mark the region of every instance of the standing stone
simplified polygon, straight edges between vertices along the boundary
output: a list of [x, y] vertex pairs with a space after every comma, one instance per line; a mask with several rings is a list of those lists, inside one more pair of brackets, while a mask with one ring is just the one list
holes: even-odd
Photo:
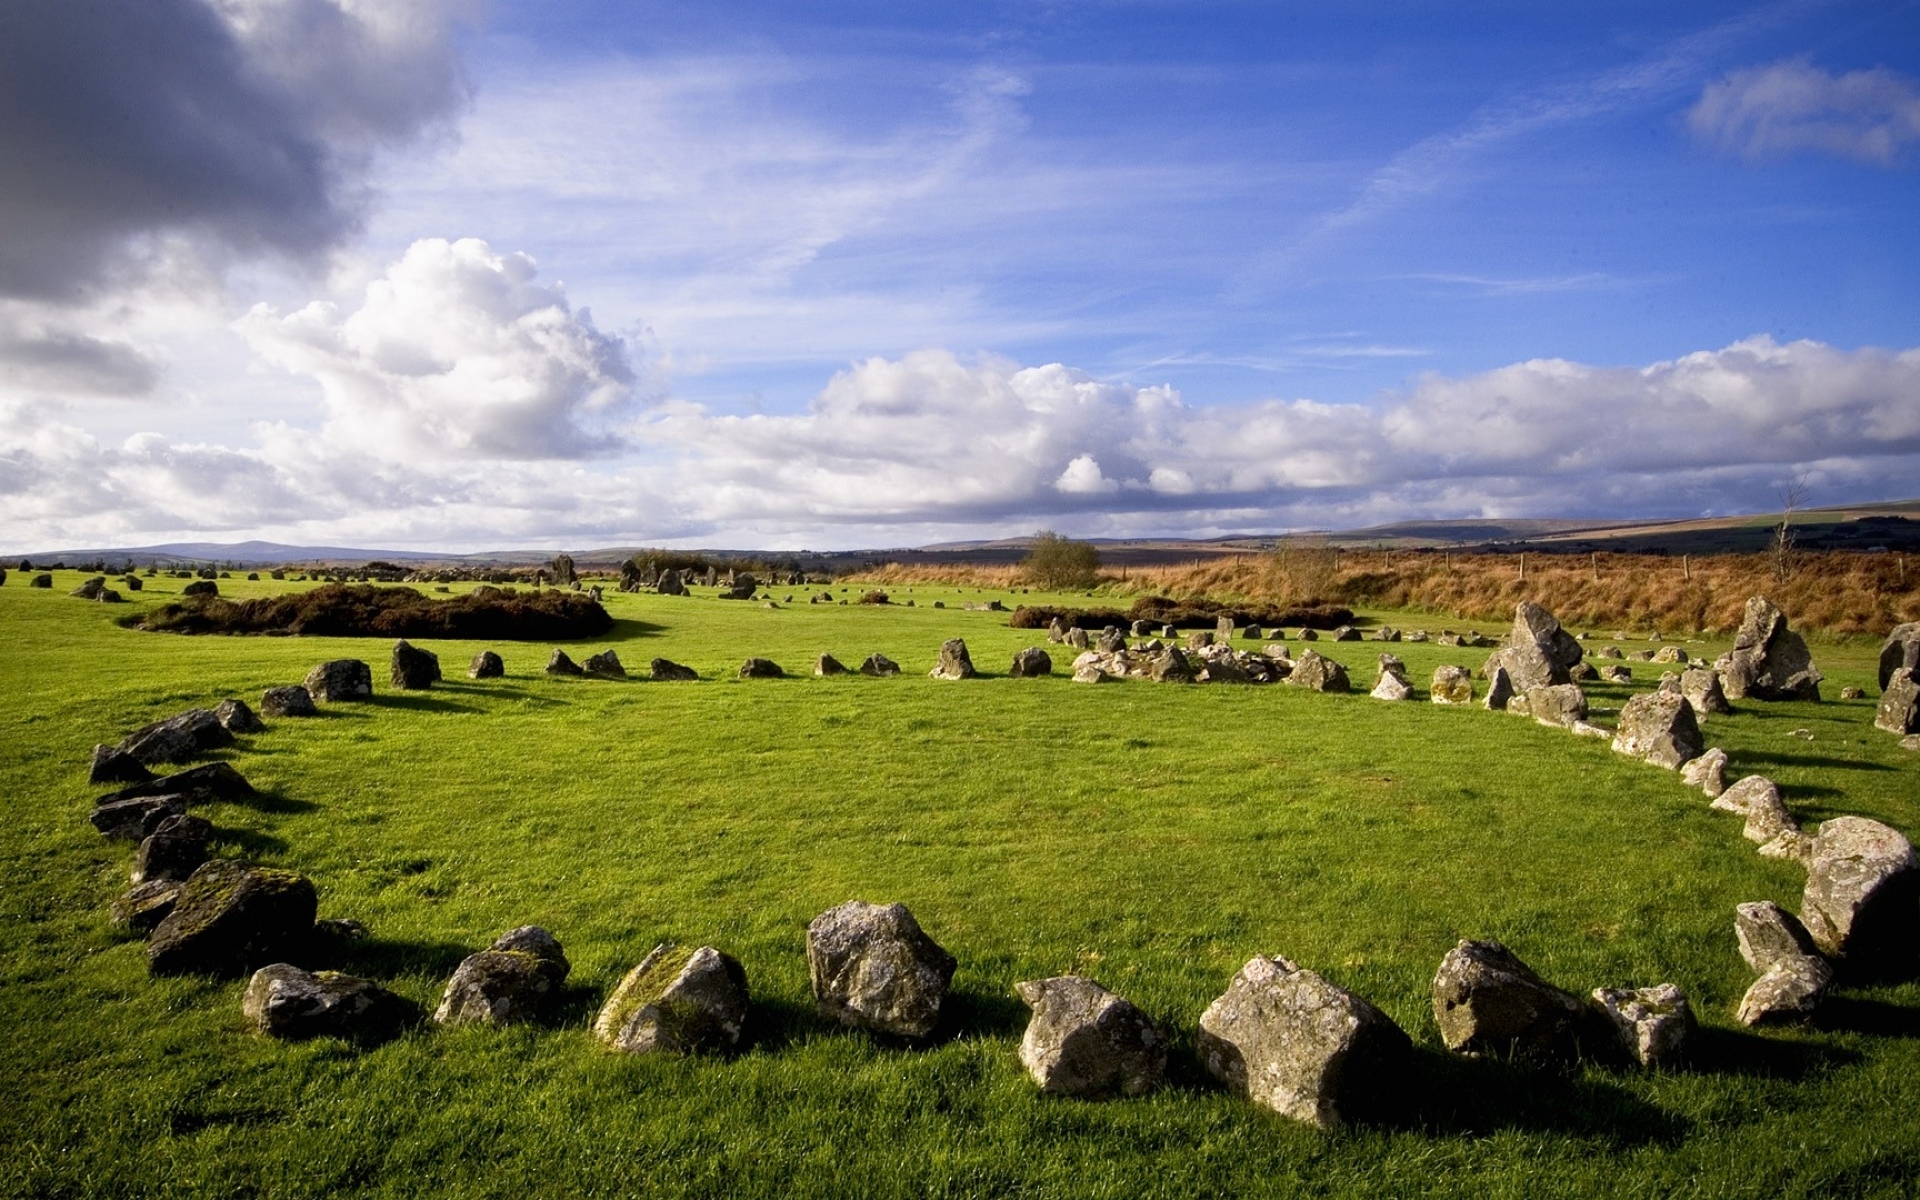
[[28, 582], [29, 588], [44, 589], [51, 589], [53, 581], [51, 574], [41, 573], [31, 577]]
[[898, 664], [883, 654], [873, 653], [864, 660], [860, 668], [860, 673], [870, 677], [890, 677], [899, 675], [902, 671]]
[[1286, 679], [1287, 683], [1323, 692], [1344, 693], [1350, 691], [1350, 683], [1344, 666], [1308, 648], [1302, 652]]
[[1674, 984], [1666, 983], [1646, 988], [1597, 988], [1591, 994], [1592, 1004], [1618, 1036], [1627, 1053], [1642, 1067], [1659, 1068], [1674, 1065], [1682, 1059], [1697, 1025], [1683, 990]]
[[947, 680], [962, 680], [974, 677], [976, 673], [963, 639], [955, 638], [943, 642], [936, 665], [929, 673], [931, 678]]
[[394, 644], [391, 654], [390, 675], [392, 687], [401, 690], [425, 690], [443, 679], [439, 661], [434, 653], [414, 647], [402, 638]]
[[814, 670], [815, 677], [825, 677], [842, 675], [847, 673], [847, 668], [829, 653], [823, 653], [817, 658]]
[[1214, 645], [1214, 632], [1205, 630], [1197, 630], [1188, 633], [1185, 640], [1185, 647], [1188, 652], [1195, 652]]
[[1167, 646], [1162, 652], [1154, 656], [1148, 667], [1149, 677], [1156, 682], [1191, 683], [1195, 681], [1195, 672], [1187, 656], [1176, 646]]
[[734, 1048], [739, 1042], [749, 1002], [746, 974], [738, 961], [708, 945], [688, 951], [663, 942], [626, 975], [604, 1005], [594, 1025], [594, 1035], [610, 1048], [627, 1053], [690, 1053]]
[[807, 927], [807, 958], [812, 989], [819, 1014], [842, 1024], [908, 1038], [926, 1038], [936, 1028], [947, 989], [958, 963], [923, 931], [903, 904], [879, 905], [853, 900], [818, 916]]
[[1132, 636], [1136, 638], [1145, 638], [1152, 635], [1152, 624], [1146, 620], [1136, 620], [1131, 623], [1130, 629]]
[[1061, 617], [1055, 616], [1049, 621], [1047, 638], [1048, 642], [1057, 644], [1065, 642], [1067, 628]]
[[1704, 746], [1691, 706], [1684, 697], [1670, 693], [1646, 692], [1631, 697], [1621, 709], [1618, 726], [1612, 745], [1616, 751], [1667, 769], [1675, 769], [1702, 753]]
[[357, 1039], [384, 1037], [396, 1031], [409, 1017], [411, 1005], [371, 980], [332, 971], [312, 973], [287, 963], [275, 963], [253, 973], [243, 997], [242, 1008], [247, 1021], [261, 1034], [289, 1040], [324, 1036]]
[[756, 679], [783, 678], [785, 673], [779, 665], [767, 659], [759, 657], [750, 657], [744, 661], [738, 672], [738, 677], [742, 679]]
[[1405, 1086], [1405, 1063], [1410, 1058], [1411, 1042], [1398, 1026], [1367, 1001], [1282, 958], [1257, 957], [1249, 961], [1200, 1019], [1196, 1050], [1206, 1069], [1232, 1092], [1292, 1119], [1328, 1130], [1391, 1109], [1395, 1091]]
[[262, 694], [261, 711], [266, 717], [310, 717], [318, 715], [318, 710], [307, 688], [301, 685], [288, 685], [266, 689]]
[[120, 745], [120, 750], [148, 766], [188, 761], [233, 744], [234, 737], [221, 723], [213, 711], [205, 708], [193, 708], [169, 718], [146, 726], [127, 737]]
[[1920, 622], [1911, 622], [1895, 626], [1881, 648], [1878, 665], [1878, 685], [1882, 691], [1886, 689], [1894, 673], [1902, 668], [1920, 673]]
[[1119, 628], [1114, 626], [1107, 626], [1098, 637], [1097, 646], [1104, 653], [1111, 654], [1120, 652], [1125, 650], [1127, 645], [1125, 636]]
[[614, 650], [608, 649], [590, 656], [585, 662], [583, 668], [587, 674], [610, 679], [627, 679], [627, 674]]
[[522, 926], [502, 935], [486, 950], [470, 955], [459, 964], [432, 1019], [439, 1024], [480, 1023], [502, 1026], [526, 1020], [563, 984], [571, 968], [558, 941], [539, 926]]
[[185, 882], [201, 866], [208, 861], [212, 827], [206, 819], [188, 814], [175, 814], [162, 819], [139, 845], [130, 874], [130, 882], [134, 884], [159, 880]]
[[1485, 670], [1489, 686], [1483, 704], [1488, 711], [1503, 711], [1508, 708], [1515, 696], [1511, 675], [1503, 664], [1491, 661]]
[[212, 859], [196, 869], [183, 886], [169, 915], [155, 928], [148, 945], [149, 971], [155, 976], [189, 974], [238, 975], [266, 964], [298, 956], [311, 936], [317, 902], [312, 882], [290, 871], [249, 866], [227, 859]]
[[1864, 817], [1844, 816], [1821, 823], [1813, 841], [1800, 916], [1816, 945], [1828, 956], [1843, 961], [1849, 974], [1868, 978], [1905, 971], [1913, 965], [1920, 922], [1920, 863], [1909, 840], [1891, 827]]
[[584, 671], [563, 649], [555, 647], [544, 669], [544, 673], [551, 676], [584, 676]]
[[1050, 675], [1053, 668], [1050, 656], [1038, 646], [1026, 648], [1014, 654], [1008, 675], [1018, 678], [1035, 677]]
[[96, 745], [93, 749], [90, 762], [88, 782], [92, 784], [117, 783], [138, 783], [153, 780], [154, 774], [135, 757], [114, 746]]
[[1147, 1016], [1127, 1000], [1084, 978], [1073, 975], [1016, 983], [1014, 990], [1033, 1012], [1019, 1050], [1020, 1061], [1043, 1093], [1090, 1099], [1143, 1095], [1157, 1087], [1164, 1077], [1168, 1049], [1165, 1037]]
[[1522, 601], [1516, 606], [1515, 619], [1507, 640], [1507, 646], [1496, 657], [1508, 670], [1516, 690], [1524, 693], [1542, 687], [1570, 682], [1569, 670], [1584, 655], [1579, 642], [1566, 632], [1551, 613], [1531, 601]]
[[1463, 940], [1444, 958], [1432, 986], [1433, 1011], [1447, 1048], [1458, 1053], [1563, 1063], [1578, 1057], [1577, 1037], [1583, 1006], [1578, 998], [1548, 984], [1499, 942]]
[[1410, 700], [1414, 691], [1404, 675], [1404, 667], [1398, 670], [1391, 670], [1383, 666], [1380, 671], [1378, 679], [1370, 694], [1372, 698], [1391, 701], [1403, 701]]
[[489, 650], [478, 653], [471, 661], [468, 672], [469, 678], [474, 679], [499, 678], [504, 677], [504, 664], [502, 658], [495, 652]]
[[677, 570], [667, 569], [662, 571], [656, 584], [657, 593], [663, 595], [678, 595], [683, 596], [688, 594], [686, 586]]
[[371, 668], [363, 661], [348, 659], [326, 661], [312, 669], [304, 681], [304, 686], [313, 700], [322, 703], [330, 703], [370, 699], [373, 694]]
[[693, 669], [664, 658], [654, 658], [650, 664], [650, 677], [657, 682], [690, 682], [698, 679], [698, 673]]
[[1430, 698], [1432, 703], [1450, 705], [1465, 705], [1473, 703], [1473, 692], [1471, 674], [1466, 668], [1450, 665], [1442, 665], [1435, 669], [1431, 683]]
[[1876, 727], [1901, 736], [1920, 732], [1920, 674], [1913, 669], [1903, 667], [1890, 674], [1877, 708], [1875, 722]]
[[1789, 629], [1785, 615], [1768, 600], [1758, 596], [1748, 599], [1733, 650], [1715, 665], [1721, 670], [1725, 694], [1730, 698], [1752, 697], [1764, 700], [1818, 700], [1822, 675], [1814, 665], [1804, 639]]
[[1725, 791], [1724, 772], [1729, 758], [1723, 749], [1715, 747], [1684, 764], [1681, 769], [1683, 781], [1690, 786], [1699, 788], [1710, 798], [1718, 798]]
[[214, 714], [219, 723], [232, 734], [247, 734], [265, 731], [265, 725], [249, 706], [237, 698], [229, 698], [221, 701], [214, 709]]
[[552, 580], [555, 586], [564, 588], [570, 586], [576, 582], [575, 564], [571, 557], [563, 553], [555, 556], [551, 562]]
[[1222, 644], [1232, 643], [1235, 627], [1232, 616], [1221, 616], [1217, 618], [1214, 633], [1214, 640]]

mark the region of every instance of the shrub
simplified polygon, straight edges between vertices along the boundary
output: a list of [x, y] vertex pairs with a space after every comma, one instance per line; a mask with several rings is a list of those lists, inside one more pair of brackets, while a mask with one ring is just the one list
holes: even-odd
[[149, 612], [135, 624], [142, 630], [195, 634], [268, 634], [400, 638], [457, 638], [499, 640], [565, 640], [602, 635], [612, 627], [612, 617], [587, 594], [552, 590], [526, 593], [490, 589], [439, 601], [411, 588], [332, 584], [304, 592], [240, 601], [212, 598], [190, 603], [171, 603]]
[[1098, 631], [1110, 626], [1127, 627], [1130, 622], [1128, 614], [1115, 609], [1080, 609], [1046, 606], [1021, 606], [1016, 607], [1008, 623], [1009, 627], [1023, 629], [1047, 629], [1053, 620], [1060, 619], [1066, 626]]
[[887, 592], [876, 590], [863, 593], [857, 602], [863, 605], [890, 605], [890, 598]]
[[1033, 538], [1029, 552], [1021, 565], [1024, 577], [1036, 586], [1054, 590], [1063, 590], [1091, 587], [1096, 583], [1100, 560], [1097, 550], [1089, 543], [1071, 540], [1051, 531], [1040, 531]]

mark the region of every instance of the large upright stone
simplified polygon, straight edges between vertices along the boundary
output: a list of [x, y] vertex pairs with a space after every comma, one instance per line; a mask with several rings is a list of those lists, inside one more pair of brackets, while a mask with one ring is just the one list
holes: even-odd
[[459, 964], [432, 1019], [441, 1024], [474, 1023], [508, 1025], [528, 1019], [564, 982], [571, 968], [559, 943], [545, 930], [536, 926], [522, 926], [502, 935], [486, 950], [470, 955]]
[[410, 645], [405, 639], [400, 639], [392, 647], [390, 666], [390, 677], [393, 688], [404, 690], [426, 690], [443, 678], [437, 654]]
[[544, 670], [547, 675], [565, 677], [582, 677], [586, 672], [561, 648], [555, 647]]
[[1446, 1046], [1457, 1053], [1566, 1064], [1576, 1058], [1583, 1005], [1577, 997], [1552, 986], [1498, 942], [1463, 940], [1444, 957], [1432, 985], [1432, 1008]]
[[1763, 974], [1782, 963], [1805, 957], [1820, 957], [1819, 949], [1802, 923], [1790, 913], [1771, 901], [1742, 903], [1736, 907], [1736, 938], [1743, 960], [1757, 973]]
[[963, 639], [955, 638], [943, 642], [936, 665], [929, 673], [932, 678], [947, 680], [960, 680], [972, 678], [976, 673]]
[[1878, 685], [1884, 691], [1895, 672], [1903, 668], [1920, 672], [1920, 622], [1910, 622], [1895, 626], [1881, 648], [1878, 665]]
[[1377, 681], [1370, 694], [1372, 698], [1391, 701], [1410, 701], [1414, 690], [1406, 677], [1404, 665], [1394, 658], [1392, 666], [1385, 661], [1391, 656], [1383, 655]]
[[213, 859], [195, 870], [183, 886], [169, 915], [156, 927], [148, 944], [149, 970], [154, 975], [200, 974], [221, 976], [238, 975], [266, 964], [300, 956], [312, 932], [317, 900], [312, 882], [291, 871], [249, 866], [228, 859]]
[[1050, 656], [1040, 646], [1026, 647], [1014, 654], [1008, 675], [1015, 678], [1047, 676], [1051, 674], [1053, 668]]
[[1397, 1025], [1367, 1001], [1282, 958], [1257, 957], [1249, 961], [1201, 1017], [1196, 1049], [1206, 1069], [1230, 1090], [1280, 1114], [1324, 1130], [1392, 1109], [1395, 1091], [1403, 1086], [1411, 1042]]
[[814, 671], [815, 677], [829, 677], [847, 674], [847, 668], [834, 656], [830, 653], [822, 653], [816, 660]]
[[1576, 684], [1569, 683], [1537, 688], [1525, 695], [1525, 709], [1539, 724], [1554, 727], [1572, 729], [1583, 724], [1588, 714], [1588, 702], [1583, 690]]
[[1484, 701], [1485, 708], [1490, 711], [1505, 711], [1513, 700], [1516, 694], [1511, 675], [1504, 665], [1498, 662], [1489, 662], [1485, 670], [1488, 686]]
[[211, 709], [194, 708], [147, 726], [126, 737], [118, 749], [148, 766], [188, 761], [233, 744], [234, 738]]
[[879, 905], [853, 900], [817, 916], [807, 927], [807, 958], [812, 989], [819, 1014], [843, 1024], [906, 1038], [924, 1038], [934, 1032], [957, 961], [924, 933], [904, 904]]
[[331, 971], [309, 972], [291, 964], [279, 963], [260, 968], [253, 974], [243, 996], [242, 1009], [247, 1021], [261, 1034], [289, 1040], [326, 1036], [355, 1040], [383, 1037], [397, 1031], [413, 1011], [406, 1001], [371, 980]]
[[1907, 838], [1887, 825], [1864, 817], [1844, 816], [1823, 822], [1814, 838], [1801, 905], [1801, 919], [1817, 945], [1827, 955], [1844, 963], [1847, 974], [1866, 977], [1905, 973], [1913, 967], [1920, 936], [1920, 862]]
[[1612, 746], [1617, 751], [1667, 769], [1677, 769], [1703, 752], [1704, 745], [1692, 707], [1683, 696], [1674, 693], [1644, 692], [1631, 697], [1622, 708]]
[[749, 1003], [746, 975], [740, 962], [708, 945], [690, 950], [663, 942], [626, 975], [604, 1005], [594, 1025], [594, 1036], [611, 1048], [628, 1053], [687, 1053], [734, 1048], [739, 1042]]
[[1018, 1051], [1021, 1062], [1040, 1089], [1051, 1094], [1091, 1099], [1143, 1095], [1158, 1086], [1164, 1076], [1168, 1042], [1149, 1017], [1129, 1002], [1088, 979], [1071, 975], [1017, 983], [1014, 989], [1033, 1013]]
[[1804, 639], [1790, 629], [1783, 613], [1766, 598], [1756, 596], [1748, 599], [1733, 650], [1716, 665], [1721, 671], [1724, 691], [1729, 698], [1753, 697], [1764, 700], [1818, 700], [1822, 675], [1814, 665]]
[[329, 703], [370, 699], [373, 693], [371, 668], [365, 662], [350, 659], [330, 660], [313, 668], [303, 683], [313, 700], [323, 703]]
[[1903, 667], [1894, 671], [1883, 686], [1883, 694], [1877, 707], [1875, 727], [1903, 736], [1920, 732], [1920, 674], [1913, 669]]
[[1504, 649], [1494, 658], [1509, 671], [1514, 688], [1523, 693], [1542, 687], [1570, 682], [1570, 668], [1581, 660], [1583, 652], [1577, 640], [1563, 630], [1552, 613], [1531, 601], [1522, 601], [1516, 606], [1515, 618]]
[[1308, 648], [1302, 651], [1286, 678], [1287, 683], [1323, 692], [1344, 693], [1350, 690], [1348, 675], [1343, 665]]

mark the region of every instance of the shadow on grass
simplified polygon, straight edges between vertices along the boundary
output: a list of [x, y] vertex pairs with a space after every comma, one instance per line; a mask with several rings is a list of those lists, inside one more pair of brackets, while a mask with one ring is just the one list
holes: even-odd
[[251, 829], [215, 825], [212, 829], [212, 838], [218, 844], [236, 849], [240, 858], [247, 860], [282, 854], [289, 848], [289, 843], [282, 838]]
[[413, 711], [439, 712], [478, 713], [483, 711], [479, 706], [434, 696], [430, 692], [416, 691], [378, 693], [366, 700], [360, 702], [382, 708], [403, 709]]
[[320, 806], [314, 801], [292, 797], [270, 790], [257, 790], [250, 795], [224, 798], [222, 802], [268, 814], [295, 814], [316, 811]]
[[1920, 1009], [1864, 998], [1828, 997], [1819, 1008], [1815, 1021], [1819, 1029], [1867, 1034], [1881, 1037], [1920, 1038]]
[[337, 939], [318, 938], [314, 957], [320, 966], [379, 979], [414, 973], [435, 977], [450, 976], [459, 963], [475, 951], [475, 947], [455, 942], [391, 939], [375, 935], [361, 938]]
[[[1815, 768], [1880, 772], [1896, 771], [1895, 767], [1880, 763], [1824, 755], [1742, 750], [1734, 756], [1740, 764], [1757, 763], [1798, 768]], [[1839, 793], [1834, 788], [1803, 788], [1799, 790]]]
[[1363, 1115], [1369, 1123], [1422, 1130], [1431, 1134], [1476, 1136], [1506, 1130], [1562, 1133], [1620, 1148], [1654, 1144], [1677, 1146], [1691, 1130], [1691, 1122], [1648, 1103], [1620, 1085], [1603, 1079], [1584, 1078], [1502, 1062], [1468, 1059], [1418, 1046], [1409, 1061], [1406, 1096], [1400, 1111]]
[[[1862, 1056], [1849, 1050], [1806, 1040], [1781, 1038], [1737, 1030], [1700, 1027], [1692, 1038], [1687, 1067], [1698, 1074], [1772, 1079], [1795, 1082], [1858, 1062]], [[1845, 1002], [1833, 998], [1826, 1003], [1840, 1006]]]

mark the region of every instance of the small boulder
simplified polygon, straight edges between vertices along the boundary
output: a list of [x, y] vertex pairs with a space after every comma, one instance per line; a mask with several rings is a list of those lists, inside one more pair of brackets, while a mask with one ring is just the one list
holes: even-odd
[[1822, 957], [1810, 934], [1797, 918], [1771, 901], [1742, 903], [1736, 907], [1736, 936], [1741, 955], [1751, 969], [1761, 974], [1784, 962], [1803, 957]]
[[1066, 629], [1061, 640], [1065, 645], [1077, 650], [1087, 650], [1091, 644], [1086, 629], [1074, 626]]
[[151, 975], [202, 974], [220, 976], [236, 975], [298, 955], [311, 938], [317, 900], [312, 881], [291, 871], [249, 866], [227, 859], [211, 859], [196, 870], [184, 884], [171, 912], [153, 931], [147, 950]]
[[1195, 652], [1214, 645], [1214, 632], [1205, 630], [1190, 631], [1185, 640], [1185, 647], [1188, 652]]
[[426, 690], [443, 678], [437, 655], [413, 646], [402, 638], [393, 645], [390, 662], [390, 676], [392, 687], [402, 690]]
[[369, 699], [373, 694], [371, 669], [364, 661], [348, 659], [326, 661], [312, 669], [303, 683], [314, 701], [324, 703], [353, 701]]
[[115, 928], [145, 936], [161, 923], [171, 911], [184, 884], [177, 880], [149, 880], [135, 884], [124, 894], [114, 901], [110, 909], [110, 922]]
[[1323, 1130], [1390, 1110], [1395, 1092], [1405, 1086], [1405, 1065], [1410, 1056], [1411, 1042], [1395, 1023], [1367, 1001], [1284, 958], [1257, 957], [1249, 961], [1200, 1019], [1196, 1050], [1205, 1068], [1231, 1091], [1280, 1114]]
[[468, 673], [469, 678], [474, 679], [500, 678], [504, 676], [504, 664], [501, 656], [490, 650], [477, 653], [470, 662]]
[[926, 1038], [935, 1028], [957, 962], [923, 931], [903, 904], [879, 905], [853, 900], [816, 917], [807, 929], [807, 958], [812, 989], [819, 1014], [846, 1025], [908, 1038]]
[[1818, 957], [1801, 957], [1772, 966], [1754, 982], [1743, 996], [1736, 1014], [1740, 1024], [1747, 1026], [1801, 1022], [1807, 1020], [1816, 1010], [1833, 980], [1832, 968]]
[[102, 744], [93, 748], [89, 770], [88, 782], [92, 784], [119, 783], [139, 783], [151, 780], [155, 777], [149, 769], [135, 757], [116, 747]]
[[1485, 670], [1488, 686], [1484, 701], [1485, 708], [1490, 711], [1503, 711], [1507, 709], [1515, 697], [1515, 692], [1510, 674], [1504, 666], [1498, 663], [1490, 663]]
[[1920, 621], [1899, 624], [1891, 632], [1881, 648], [1878, 664], [1878, 686], [1884, 692], [1895, 672], [1904, 669], [1920, 673]]
[[205, 708], [193, 708], [177, 715], [144, 727], [124, 740], [119, 748], [148, 766], [188, 761], [233, 744], [234, 737], [221, 723], [213, 711]]
[[1694, 709], [1696, 721], [1703, 721], [1710, 715], [1725, 715], [1732, 711], [1723, 690], [1719, 674], [1709, 667], [1690, 667], [1680, 674], [1680, 692]]
[[898, 664], [883, 654], [873, 653], [866, 658], [859, 669], [861, 674], [871, 677], [890, 677], [900, 675], [901, 669]]
[[1800, 906], [1801, 918], [1816, 944], [1827, 956], [1843, 962], [1849, 974], [1864, 977], [1902, 974], [1912, 968], [1920, 926], [1920, 862], [1907, 838], [1887, 825], [1859, 816], [1842, 816], [1820, 824], [1808, 860], [1808, 876]]
[[593, 1032], [602, 1043], [623, 1053], [687, 1053], [731, 1049], [738, 1044], [749, 1004], [747, 978], [740, 962], [708, 945], [689, 951], [670, 944], [660, 944], [623, 978], [598, 1014]]
[[1786, 831], [1797, 831], [1798, 827], [1785, 805], [1782, 793], [1774, 782], [1761, 775], [1746, 776], [1726, 789], [1714, 801], [1712, 807], [1718, 810], [1743, 815], [1746, 819], [1743, 836], [1757, 844], [1765, 844]]
[[1015, 653], [1009, 670], [1010, 677], [1025, 678], [1051, 675], [1053, 667], [1050, 656], [1040, 647], [1032, 646]]
[[309, 690], [301, 684], [267, 688], [262, 694], [261, 711], [267, 717], [310, 717], [319, 715]]
[[1194, 683], [1196, 673], [1185, 653], [1176, 646], [1169, 646], [1149, 660], [1148, 675], [1154, 682]]
[[134, 884], [150, 881], [185, 881], [208, 860], [213, 827], [206, 819], [188, 814], [175, 814], [162, 819], [139, 844], [130, 874], [130, 882]]
[[1287, 683], [1323, 692], [1344, 693], [1351, 689], [1346, 670], [1340, 663], [1322, 656], [1309, 648], [1303, 651], [1286, 678]]
[[1432, 985], [1432, 1007], [1445, 1044], [1452, 1052], [1565, 1064], [1576, 1059], [1583, 1006], [1579, 998], [1552, 986], [1498, 942], [1463, 940], [1445, 956]]
[[250, 734], [264, 731], [266, 726], [247, 704], [236, 698], [229, 698], [221, 701], [213, 711], [218, 722], [232, 734]]
[[143, 841], [165, 820], [185, 813], [187, 797], [176, 794], [132, 797], [118, 800], [108, 797], [96, 805], [90, 816], [90, 823], [105, 837], [122, 840]]
[[1646, 692], [1631, 697], [1621, 709], [1617, 729], [1612, 744], [1616, 751], [1667, 769], [1676, 769], [1702, 753], [1704, 746], [1692, 708], [1684, 697], [1670, 693]]
[[244, 777], [227, 762], [214, 762], [195, 767], [143, 783], [130, 785], [99, 799], [99, 805], [141, 797], [174, 796], [185, 802], [206, 803], [217, 801], [243, 802], [258, 794]]
[[1839, 699], [1850, 701], [1863, 699], [1865, 695], [1864, 689], [1856, 685], [1850, 685], [1840, 688]]
[[1728, 759], [1726, 752], [1716, 746], [1684, 764], [1681, 769], [1683, 781], [1689, 786], [1700, 788], [1708, 798], [1718, 798], [1725, 791], [1724, 774]]
[[1667, 983], [1645, 988], [1597, 988], [1591, 994], [1593, 1006], [1615, 1032], [1627, 1053], [1642, 1067], [1659, 1068], [1674, 1065], [1682, 1059], [1697, 1025], [1683, 990], [1674, 984]]
[[1336, 627], [1332, 634], [1332, 640], [1338, 642], [1350, 642], [1362, 640], [1362, 633], [1354, 627], [1347, 625]]
[[487, 949], [464, 958], [450, 979], [432, 1019], [439, 1024], [480, 1023], [502, 1026], [527, 1020], [565, 981], [571, 968], [558, 941], [540, 926], [522, 926], [502, 935]]
[[243, 1015], [258, 1033], [289, 1040], [326, 1036], [365, 1041], [390, 1036], [406, 1023], [414, 1010], [405, 1000], [370, 980], [333, 971], [309, 972], [288, 963], [278, 963], [259, 968], [250, 979], [242, 1000]]
[[963, 639], [955, 638], [943, 642], [936, 665], [929, 673], [931, 678], [947, 680], [960, 680], [972, 678], [976, 673]]
[[28, 582], [29, 588], [44, 589], [51, 589], [53, 582], [51, 574], [41, 573], [31, 577]]
[[191, 581], [181, 589], [182, 597], [200, 597], [213, 598], [219, 596], [219, 590], [216, 583], [211, 579]]
[[1434, 670], [1429, 697], [1432, 703], [1450, 705], [1467, 705], [1473, 702], [1473, 688], [1471, 672], [1463, 667], [1452, 665], [1441, 665]]
[[544, 669], [544, 673], [551, 676], [560, 676], [575, 677], [584, 676], [585, 672], [563, 649], [555, 647]]
[[689, 682], [698, 680], [698, 673], [693, 669], [664, 658], [653, 658], [650, 663], [650, 678], [656, 682]]
[[1382, 670], [1376, 683], [1370, 694], [1372, 698], [1390, 701], [1407, 701], [1413, 697], [1413, 689], [1402, 673]]
[[785, 673], [779, 665], [767, 659], [758, 657], [750, 657], [744, 661], [738, 672], [738, 679], [758, 679], [783, 678]]
[[1920, 672], [1904, 667], [1893, 672], [1889, 677], [1876, 711], [1875, 726], [1901, 737], [1920, 732]]
[[814, 675], [818, 677], [826, 677], [843, 675], [848, 673], [847, 668], [830, 653], [823, 653], [815, 660]]
[[1150, 1018], [1127, 1000], [1084, 978], [1072, 975], [1017, 983], [1014, 990], [1033, 1013], [1019, 1048], [1020, 1061], [1043, 1093], [1090, 1099], [1143, 1095], [1159, 1085], [1164, 1076], [1168, 1050], [1167, 1040]]
[[1096, 643], [1099, 650], [1108, 654], [1119, 653], [1127, 648], [1126, 637], [1118, 627], [1108, 626], [1100, 634]]
[[1585, 723], [1588, 712], [1587, 697], [1577, 684], [1569, 683], [1535, 689], [1527, 695], [1528, 711], [1538, 724], [1552, 727], [1572, 729]]
[[588, 657], [582, 667], [587, 674], [602, 678], [613, 679], [627, 679], [627, 674], [615, 651], [610, 648]]

